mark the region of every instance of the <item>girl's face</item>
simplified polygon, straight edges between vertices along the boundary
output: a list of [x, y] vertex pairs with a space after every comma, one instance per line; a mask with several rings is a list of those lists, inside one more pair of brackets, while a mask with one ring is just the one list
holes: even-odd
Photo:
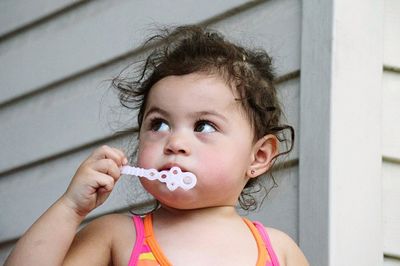
[[197, 177], [197, 185], [187, 192], [179, 188], [174, 191], [169, 191], [166, 186], [158, 181], [150, 181], [141, 177], [142, 186], [163, 204], [173, 208], [182, 209], [190, 209], [217, 206], [234, 206], [242, 190], [249, 178], [246, 173], [253, 159], [253, 131], [246, 117], [239, 101], [235, 101], [235, 96], [233, 91], [222, 78], [216, 75], [208, 75], [201, 73], [193, 73], [188, 75], [178, 76], [169, 76], [157, 82], [151, 89], [145, 111], [139, 138], [138, 165], [144, 168], [154, 168], [158, 170], [168, 170], [174, 166], [179, 166], [182, 170], [194, 173]]

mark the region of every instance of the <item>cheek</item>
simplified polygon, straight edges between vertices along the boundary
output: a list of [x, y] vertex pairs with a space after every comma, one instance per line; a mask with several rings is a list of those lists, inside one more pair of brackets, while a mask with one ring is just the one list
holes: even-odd
[[204, 181], [208, 183], [219, 184], [221, 185], [228, 181], [232, 175], [237, 175], [237, 171], [235, 174], [235, 169], [232, 168], [233, 165], [232, 160], [225, 152], [219, 152], [213, 152], [202, 154], [198, 157], [198, 161], [202, 163], [199, 166], [200, 168], [198, 172], [203, 176], [208, 177]]
[[209, 152], [203, 152], [198, 155], [198, 161], [202, 163], [199, 165], [201, 173], [208, 174], [218, 177], [222, 180], [219, 182], [225, 182], [225, 180], [234, 177], [244, 177], [248, 167], [250, 163], [250, 150], [246, 147], [249, 145], [238, 145], [231, 148], [227, 145], [223, 145], [222, 148], [220, 147], [211, 151], [207, 150]]
[[206, 150], [208, 151], [199, 152], [198, 151], [196, 161], [200, 164], [198, 165], [202, 168], [201, 170], [216, 172], [222, 171], [226, 164], [226, 157], [223, 153], [218, 150], [214, 151]]
[[148, 143], [139, 142], [137, 159], [137, 163], [139, 167], [146, 168], [153, 168], [154, 162], [156, 150], [156, 146]]

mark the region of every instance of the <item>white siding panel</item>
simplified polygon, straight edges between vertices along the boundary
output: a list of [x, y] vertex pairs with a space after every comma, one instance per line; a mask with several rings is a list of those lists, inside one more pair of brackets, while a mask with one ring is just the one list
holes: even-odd
[[385, 71], [383, 77], [383, 84], [382, 105], [383, 109], [382, 126], [382, 135], [383, 155], [392, 158], [400, 160], [400, 102], [400, 73]]
[[63, 0], [38, 0], [34, 1], [14, 0], [4, 0], [0, 2], [0, 8], [1, 12], [0, 17], [0, 36], [9, 33], [43, 18], [61, 10], [67, 7], [75, 4], [81, 1]]
[[382, 179], [383, 187], [383, 224], [384, 252], [389, 255], [394, 256], [400, 257], [400, 210], [399, 206], [400, 200], [400, 164], [395, 163], [383, 162], [382, 174], [383, 180]]
[[[90, 68], [108, 61], [132, 51], [132, 47], [137, 47], [143, 40], [145, 28], [155, 22], [165, 24], [196, 23], [214, 16], [245, 2], [245, 0], [215, 1], [210, 0], [204, 1], [135, 1], [125, 0], [116, 2], [110, 1], [94, 1], [71, 13], [67, 13], [49, 24], [41, 25], [26, 34], [18, 35], [12, 42], [0, 44], [0, 86], [2, 90], [0, 97], [0, 103], [19, 96]], [[192, 12], [195, 5], [197, 12]]]
[[385, 0], [384, 3], [385, 8], [384, 21], [384, 64], [393, 67], [400, 68], [400, 51], [399, 46], [400, 48], [400, 1], [396, 0]]
[[[399, 162], [400, 158], [400, 91], [400, 72], [384, 71], [382, 87], [383, 91], [382, 96], [382, 105], [383, 109], [382, 120], [382, 152], [384, 157], [389, 158], [390, 162], [384, 160], [382, 169], [383, 207], [383, 235], [384, 243], [383, 248], [385, 255], [390, 257], [385, 257], [384, 266], [391, 266], [400, 265], [400, 210], [399, 206], [400, 198], [400, 164], [394, 162]], [[384, 66], [388, 68], [400, 69], [400, 1], [394, 0], [385, 0], [384, 43]]]
[[400, 259], [390, 258], [384, 258], [384, 266], [400, 266]]

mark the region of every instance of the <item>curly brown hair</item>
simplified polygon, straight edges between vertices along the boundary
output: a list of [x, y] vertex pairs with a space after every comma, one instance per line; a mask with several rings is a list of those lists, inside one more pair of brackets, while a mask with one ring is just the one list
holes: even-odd
[[[194, 25], [187, 25], [170, 29], [165, 28], [144, 43], [144, 48], [154, 48], [150, 54], [139, 69], [135, 77], [127, 78], [117, 77], [112, 80], [112, 86], [118, 90], [120, 103], [126, 108], [138, 110], [137, 122], [138, 126], [134, 131], [138, 134], [141, 128], [149, 92], [154, 84], [165, 77], [173, 75], [183, 75], [198, 72], [209, 74], [218, 74], [235, 90], [240, 97], [236, 100], [241, 102], [248, 119], [254, 131], [254, 142], [268, 134], [274, 134], [280, 142], [288, 142], [283, 132], [288, 129], [290, 133], [290, 146], [287, 150], [276, 155], [273, 159], [273, 164], [279, 156], [290, 152], [293, 148], [294, 134], [293, 127], [280, 123], [283, 115], [281, 106], [278, 100], [274, 82], [275, 76], [273, 69], [272, 60], [264, 49], [247, 49], [226, 40], [222, 34], [217, 31]], [[241, 207], [245, 210], [253, 210], [257, 208], [258, 204], [254, 194], [265, 188], [258, 182], [258, 178], [252, 178], [246, 185], [238, 199]], [[277, 184], [271, 174], [274, 185]]]

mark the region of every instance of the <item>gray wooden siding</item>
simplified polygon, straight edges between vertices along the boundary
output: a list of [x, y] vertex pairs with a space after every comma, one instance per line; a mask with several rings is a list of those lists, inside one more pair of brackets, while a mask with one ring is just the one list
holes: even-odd
[[400, 210], [399, 206], [400, 198], [400, 103], [400, 18], [400, 1], [392, 0], [385, 0], [384, 33], [384, 69], [382, 87], [383, 92], [382, 96], [382, 142], [383, 164], [382, 170], [383, 192], [383, 236], [384, 241], [383, 245], [385, 257], [385, 265], [400, 265]]
[[[124, 148], [132, 139], [128, 136], [113, 138], [113, 131], [120, 128], [123, 123], [134, 121], [133, 115], [118, 111], [118, 102], [115, 95], [108, 88], [109, 84], [104, 81], [119, 73], [125, 65], [144, 54], [137, 47], [148, 34], [147, 29], [154, 24], [209, 23], [230, 37], [240, 41], [244, 44], [262, 46], [268, 50], [275, 59], [278, 75], [288, 77], [279, 84], [279, 91], [289, 122], [298, 130], [299, 86], [301, 15], [301, 2], [296, 0], [246, 1], [118, 1], [85, 1], [79, 2], [42, 0], [35, 3], [39, 7], [26, 18], [24, 10], [31, 5], [21, 1], [0, 5], [4, 15], [0, 15], [0, 52], [0, 128], [1, 142], [0, 159], [0, 209], [2, 213], [0, 220], [0, 263], [4, 261], [17, 239], [42, 212], [64, 192], [70, 179], [83, 159], [96, 147], [104, 143]], [[297, 166], [298, 146], [288, 159], [292, 164], [275, 174], [281, 187], [272, 191], [259, 212], [250, 216], [289, 233], [294, 239], [298, 239], [298, 170]], [[128, 178], [124, 178], [118, 185], [108, 201], [89, 215], [88, 220], [108, 212], [125, 212], [131, 204], [145, 204], [149, 198], [139, 187]]]
[[62, 0], [44, 0], [36, 1], [36, 4], [28, 5], [27, 6], [26, 1], [21, 0], [17, 0], [9, 1], [0, 1], [0, 10], [3, 11], [0, 17], [0, 36], [4, 37], [11, 34], [35, 24], [53, 15], [57, 15], [58, 12], [62, 12], [75, 5], [80, 4], [80, 1]]

